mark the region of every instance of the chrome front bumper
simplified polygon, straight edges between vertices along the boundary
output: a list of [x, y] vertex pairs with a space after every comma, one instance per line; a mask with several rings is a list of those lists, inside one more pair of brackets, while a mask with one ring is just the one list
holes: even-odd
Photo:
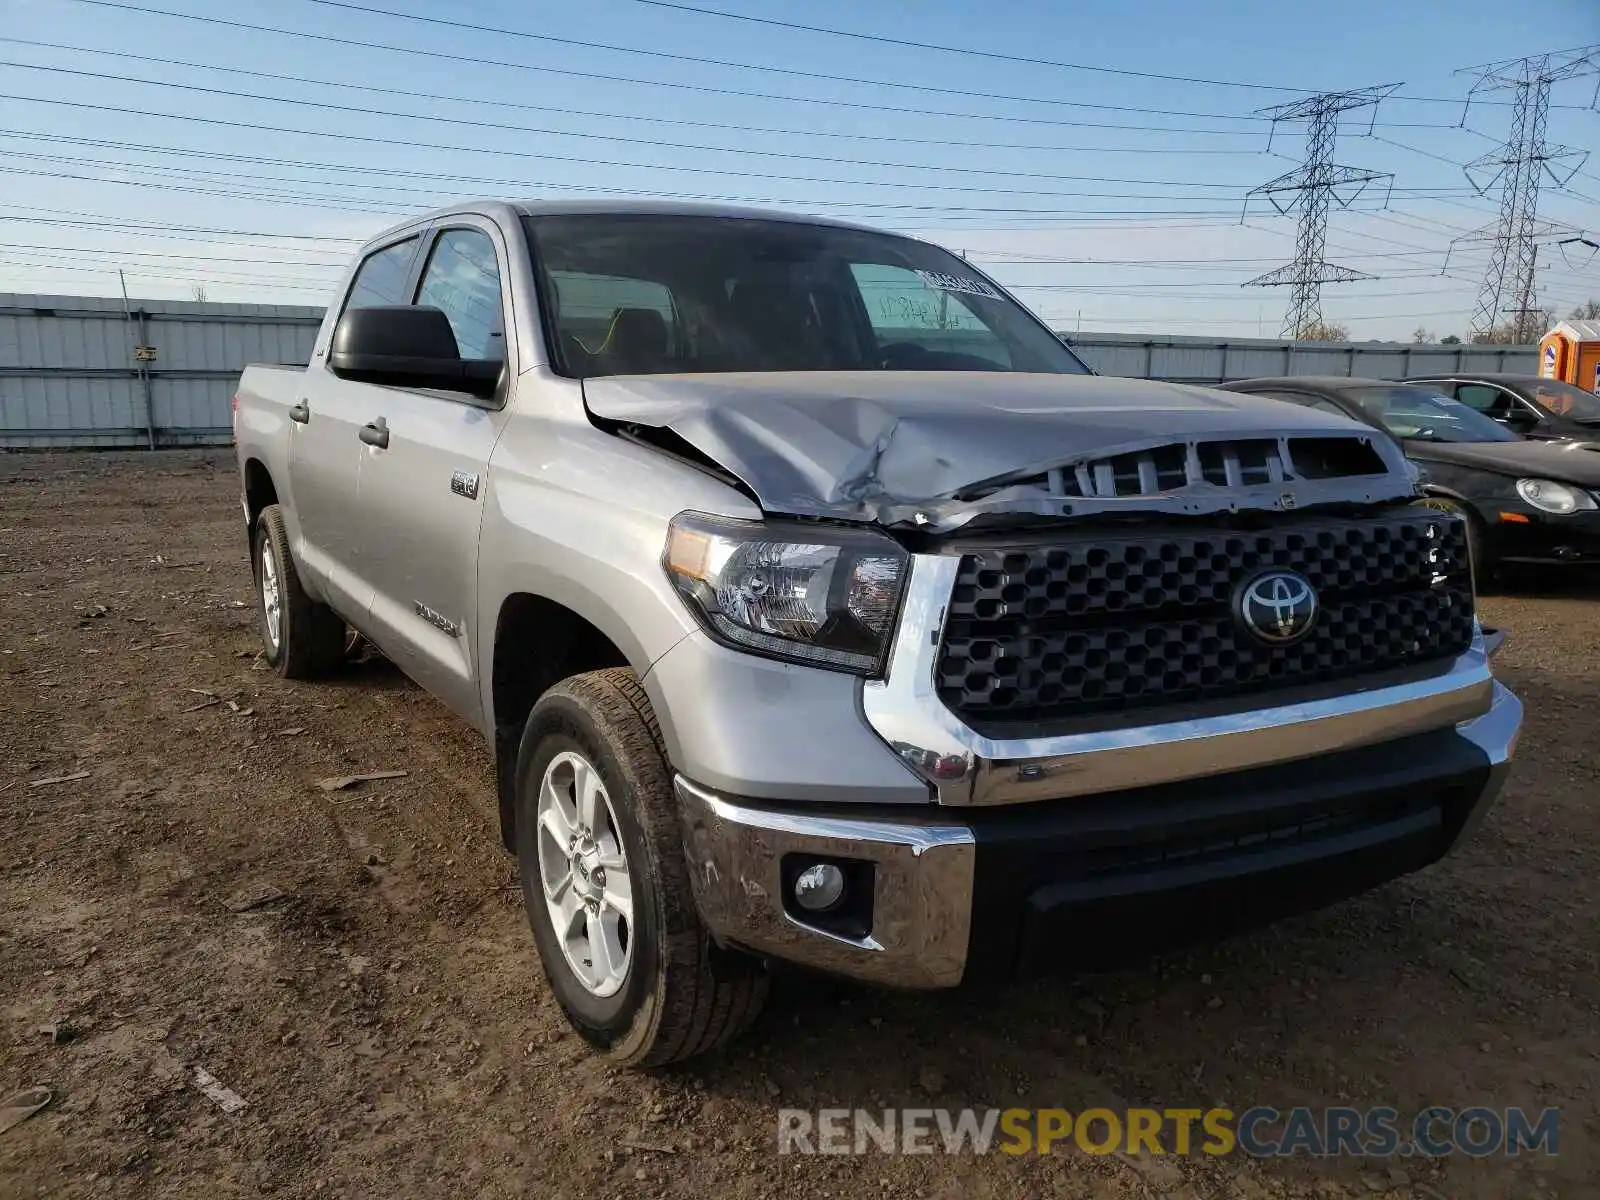
[[[674, 781], [681, 812], [685, 849], [700, 915], [718, 940], [771, 957], [878, 983], [915, 988], [951, 987], [961, 981], [969, 938], [975, 843], [971, 830], [961, 824], [869, 819], [744, 806], [678, 778]], [[800, 923], [785, 911], [780, 879], [782, 859], [789, 854], [865, 860], [874, 864], [874, 917], [870, 934], [860, 938], [841, 937]]]
[[1197, 778], [1326, 754], [1456, 725], [1489, 712], [1494, 684], [1481, 631], [1467, 652], [1432, 677], [1402, 684], [1364, 687], [1310, 702], [1251, 707], [1224, 714], [1151, 724], [1137, 716], [1111, 729], [1059, 736], [995, 740], [973, 731], [943, 704], [935, 691], [935, 669], [945, 612], [961, 560], [955, 555], [916, 555], [904, 607], [885, 679], [862, 684], [862, 707], [868, 723], [906, 764], [929, 784], [942, 806], [1000, 805], [1107, 792]]
[[[970, 945], [986, 935], [973, 924], [978, 839], [972, 826], [953, 811], [932, 806], [915, 814], [865, 817], [756, 806], [718, 795], [679, 777], [676, 781], [686, 854], [700, 915], [716, 940], [751, 952], [875, 983], [908, 988], [942, 988], [962, 982]], [[873, 914], [869, 933], [857, 939], [825, 933], [786, 912], [781, 881], [782, 862], [787, 855], [864, 860], [873, 864]], [[1486, 683], [1489, 701], [1483, 714], [1455, 724], [1455, 732], [1482, 753], [1489, 769], [1458, 830], [1441, 854], [1477, 828], [1503, 785], [1516, 749], [1523, 707], [1511, 692], [1491, 680]]]

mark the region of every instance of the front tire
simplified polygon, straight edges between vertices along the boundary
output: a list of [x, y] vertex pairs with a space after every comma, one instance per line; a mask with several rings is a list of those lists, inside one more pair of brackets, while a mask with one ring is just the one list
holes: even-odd
[[273, 503], [258, 514], [253, 541], [253, 571], [257, 594], [258, 622], [266, 661], [284, 678], [295, 680], [313, 679], [333, 673], [343, 661], [346, 641], [346, 623], [328, 607], [312, 599], [304, 590], [290, 552], [281, 507]]
[[713, 1050], [742, 1032], [756, 1018], [768, 990], [768, 976], [756, 959], [717, 948], [698, 919], [684, 857], [675, 798], [653, 710], [635, 674], [624, 667], [569, 677], [546, 692], [529, 715], [520, 746], [516, 784], [516, 845], [525, 907], [550, 987], [574, 1030], [618, 1065], [643, 1068], [676, 1062]]

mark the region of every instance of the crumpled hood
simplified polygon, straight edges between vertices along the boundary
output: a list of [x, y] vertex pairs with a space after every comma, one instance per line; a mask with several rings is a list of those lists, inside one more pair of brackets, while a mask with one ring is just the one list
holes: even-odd
[[[670, 430], [744, 482], [768, 512], [897, 522], [907, 507], [935, 507], [975, 485], [1036, 473], [1080, 461], [1193, 440], [1354, 435], [1371, 442], [1395, 476], [1382, 496], [1350, 496], [1354, 500], [1408, 497], [1412, 489], [1399, 449], [1358, 422], [1262, 397], [1173, 384], [1096, 376], [961, 372], [874, 372], [762, 373], [598, 377], [583, 381], [586, 404], [593, 415], [608, 421]], [[915, 524], [951, 525], [951, 505], [917, 517]], [[1241, 507], [1238, 496], [1216, 487], [1216, 508]], [[1059, 501], [1041, 512], [1062, 513]]]

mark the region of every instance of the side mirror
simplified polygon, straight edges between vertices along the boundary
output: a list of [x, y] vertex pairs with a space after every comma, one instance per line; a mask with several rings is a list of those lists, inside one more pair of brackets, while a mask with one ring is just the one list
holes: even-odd
[[1535, 414], [1524, 409], [1512, 409], [1503, 417], [1499, 418], [1500, 423], [1517, 432], [1526, 433], [1538, 427], [1541, 423], [1541, 419]]
[[351, 308], [342, 315], [335, 329], [328, 358], [328, 369], [343, 379], [399, 387], [417, 387], [466, 392], [481, 398], [493, 395], [502, 368], [498, 361], [462, 360], [449, 320], [439, 308], [420, 306], [376, 306]]

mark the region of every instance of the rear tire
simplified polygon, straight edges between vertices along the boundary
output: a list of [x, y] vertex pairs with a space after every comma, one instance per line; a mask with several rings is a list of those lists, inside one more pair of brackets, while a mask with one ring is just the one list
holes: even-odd
[[[693, 899], [671, 779], [652, 707], [636, 675], [628, 668], [610, 668], [570, 677], [545, 692], [530, 714], [521, 740], [516, 781], [516, 845], [524, 902], [546, 977], [573, 1029], [619, 1066], [648, 1067], [677, 1062], [714, 1050], [737, 1036], [757, 1017], [768, 991], [768, 974], [755, 958], [717, 948], [701, 923]], [[619, 950], [626, 969], [617, 970], [619, 942], [586, 958], [608, 919], [616, 932], [618, 906], [608, 906], [606, 892], [619, 878], [627, 879], [627, 918]], [[599, 781], [588, 826], [576, 801], [584, 778]], [[570, 919], [561, 910], [569, 888], [582, 882], [594, 923], [577, 904], [567, 903]], [[578, 820], [549, 813], [553, 794]], [[596, 863], [609, 871], [598, 888], [594, 883]], [[568, 859], [561, 847], [579, 846]]]
[[333, 610], [311, 598], [302, 587], [288, 544], [281, 507], [275, 503], [264, 508], [257, 518], [253, 546], [253, 571], [257, 594], [258, 622], [266, 661], [284, 678], [295, 680], [315, 679], [335, 672], [344, 660], [347, 625]]
[[1453, 498], [1442, 496], [1429, 496], [1423, 502], [1426, 507], [1458, 516], [1465, 524], [1474, 585], [1476, 592], [1485, 593], [1490, 591], [1498, 575], [1498, 567], [1487, 558], [1484, 533], [1481, 521], [1469, 507]]

